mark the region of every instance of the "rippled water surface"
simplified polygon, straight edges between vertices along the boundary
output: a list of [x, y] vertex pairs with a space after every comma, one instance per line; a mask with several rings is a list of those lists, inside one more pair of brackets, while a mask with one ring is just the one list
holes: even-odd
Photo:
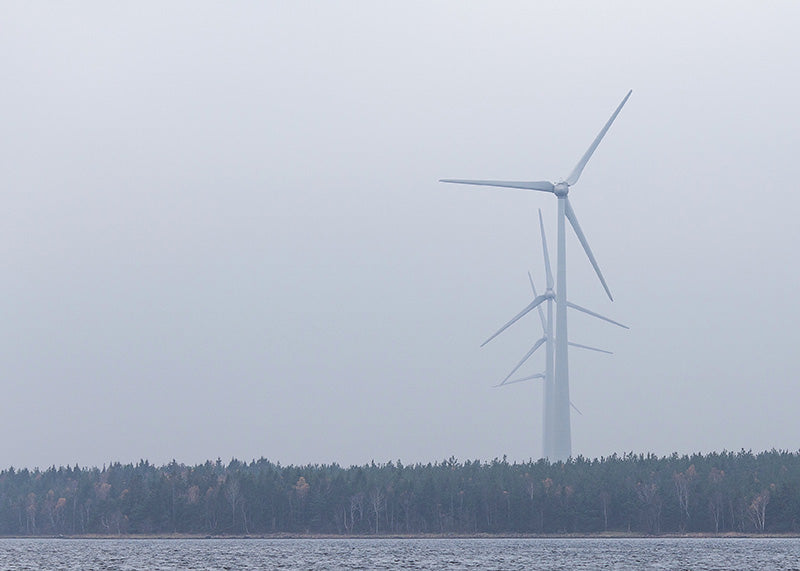
[[125, 539], [83, 540], [61, 539], [0, 539], [0, 569], [7, 570], [226, 570], [275, 569], [331, 570], [412, 569], [440, 570], [449, 569], [512, 570], [589, 569], [629, 570], [650, 569], [689, 570], [800, 570], [800, 539], [373, 539], [235, 539], [159, 540]]

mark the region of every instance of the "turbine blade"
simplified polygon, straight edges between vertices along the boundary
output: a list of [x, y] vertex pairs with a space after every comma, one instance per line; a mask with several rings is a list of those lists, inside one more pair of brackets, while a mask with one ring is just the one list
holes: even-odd
[[538, 373], [533, 375], [510, 381], [496, 385], [493, 385], [496, 387], [505, 386], [530, 380], [538, 378], [545, 378], [545, 375], [541, 373]]
[[580, 226], [577, 219], [568, 197], [565, 197], [565, 204], [566, 208], [565, 210], [566, 216], [570, 222], [596, 273], [610, 300], [614, 300], [597, 263]]
[[570, 401], [570, 404], [573, 409], [580, 415], [582, 416], [582, 412], [576, 407], [572, 401]]
[[504, 384], [533, 354], [546, 340], [544, 337], [539, 339], [504, 379], [500, 383], [500, 385]]
[[[546, 323], [546, 319], [542, 308], [540, 304], [537, 308], [540, 318], [542, 325], [543, 331], [546, 332], [547, 328]], [[530, 272], [528, 272], [529, 281], [533, 291], [534, 297], [539, 297], [537, 292]]]
[[543, 222], [542, 216], [541, 209], [539, 209], [539, 217], [541, 234], [546, 274], [547, 285], [547, 289], [553, 289], [553, 278], [551, 270], [549, 255]]
[[626, 329], [630, 329], [630, 327], [613, 320], [604, 316], [589, 310], [571, 302], [567, 301], [566, 305], [571, 308], [575, 309], [582, 312], [597, 318], [613, 324]]
[[481, 348], [489, 342], [529, 312], [534, 309], [549, 297], [546, 295], [542, 295], [535, 298], [530, 304], [485, 341], [481, 344]]
[[594, 351], [603, 353], [608, 354], [613, 354], [613, 352], [602, 349], [597, 348], [572, 342], [568, 342], [569, 345], [576, 347]]
[[603, 138], [613, 122], [632, 93], [632, 90], [630, 90], [593, 142], [589, 148], [575, 167], [570, 175], [565, 181], [570, 186], [574, 185], [578, 180], [584, 168]]
[[554, 192], [554, 184], [548, 181], [505, 181], [483, 180], [448, 179], [440, 179], [440, 182], [484, 186], [503, 187], [521, 189]]

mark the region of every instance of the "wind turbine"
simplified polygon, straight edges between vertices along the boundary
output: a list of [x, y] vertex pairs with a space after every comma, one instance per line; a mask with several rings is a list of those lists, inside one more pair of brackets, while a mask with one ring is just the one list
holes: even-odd
[[[572, 227], [609, 298], [614, 300], [580, 226], [567, 196], [571, 187], [577, 183], [586, 165], [631, 94], [632, 89], [627, 94], [567, 178], [556, 183], [549, 181], [518, 181], [443, 179], [440, 182], [511, 188], [549, 192], [558, 198], [558, 212], [556, 308], [556, 328], [554, 392], [553, 445], [551, 461], [567, 460], [571, 455], [571, 438], [568, 360], [566, 256], [566, 225], [565, 220], [569, 220]], [[495, 336], [547, 299], [546, 294], [536, 298], [529, 306], [498, 331]]]
[[[539, 210], [539, 217], [546, 281], [546, 293], [544, 297], [547, 302], [547, 318], [541, 304], [536, 307], [540, 317], [543, 335], [500, 383], [494, 386], [500, 387], [540, 378], [544, 380], [543, 419], [543, 456], [548, 458], [552, 456], [553, 438], [552, 418], [554, 418], [553, 401], [553, 390], [554, 380], [553, 376], [554, 344], [552, 312], [552, 304], [554, 297], [552, 293], [553, 281], [547, 244], [541, 210]], [[546, 361], [544, 373], [540, 373], [513, 380], [509, 380], [516, 372], [543, 344], [546, 352]], [[630, 327], [568, 301], [567, 306], [602, 320], [626, 329]], [[610, 354], [610, 351], [568, 341], [569, 346]], [[529, 271], [528, 276], [535, 301], [539, 297], [532, 276]], [[575, 405], [570, 400], [570, 406], [582, 415]]]

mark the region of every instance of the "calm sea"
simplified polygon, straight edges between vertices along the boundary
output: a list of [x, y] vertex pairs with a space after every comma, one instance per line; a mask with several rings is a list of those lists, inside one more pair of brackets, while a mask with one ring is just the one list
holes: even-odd
[[4, 539], [0, 541], [0, 570], [248, 570], [287, 569], [310, 570], [370, 570], [374, 569], [477, 570], [640, 570], [644, 569], [691, 570], [800, 570], [800, 539], [374, 539], [336, 539], [166, 540], [106, 539], [102, 540]]

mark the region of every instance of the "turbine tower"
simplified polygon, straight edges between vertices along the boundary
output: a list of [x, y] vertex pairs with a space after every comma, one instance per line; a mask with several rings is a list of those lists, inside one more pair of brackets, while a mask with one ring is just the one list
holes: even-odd
[[[553, 316], [552, 304], [554, 297], [552, 293], [553, 281], [547, 244], [541, 210], [539, 210], [539, 218], [544, 262], [546, 281], [547, 317], [541, 305], [536, 308], [540, 317], [543, 335], [531, 348], [501, 382], [494, 386], [504, 386], [540, 378], [544, 380], [543, 387], [543, 456], [550, 459], [553, 454], [553, 397], [554, 377], [553, 373], [554, 353]], [[524, 363], [544, 344], [546, 354], [545, 371], [513, 380], [509, 380]], [[630, 327], [568, 301], [567, 307], [577, 310], [599, 319], [626, 329]], [[569, 346], [610, 354], [610, 351], [568, 341]], [[532, 277], [529, 271], [528, 275], [534, 299], [539, 297]], [[570, 406], [579, 412], [576, 406], [570, 401]]]
[[[570, 223], [609, 298], [613, 301], [613, 298], [580, 226], [567, 196], [571, 187], [577, 183], [583, 170], [613, 122], [632, 93], [630, 90], [567, 178], [556, 183], [549, 181], [508, 181], [488, 180], [442, 179], [441, 182], [510, 188], [548, 192], [554, 194], [558, 198], [557, 232], [557, 269], [555, 298], [556, 302], [556, 323], [555, 366], [553, 410], [553, 447], [551, 460], [558, 461], [567, 459], [572, 455], [571, 442], [568, 357], [566, 259], [566, 219]], [[546, 293], [542, 296], [538, 296], [532, 303], [492, 337], [498, 334], [548, 298]]]

